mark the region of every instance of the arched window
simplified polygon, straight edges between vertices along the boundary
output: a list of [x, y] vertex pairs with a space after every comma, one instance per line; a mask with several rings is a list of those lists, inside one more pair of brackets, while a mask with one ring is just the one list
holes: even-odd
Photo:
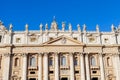
[[78, 58], [76, 56], [74, 60], [74, 65], [77, 66], [78, 64]]
[[19, 66], [19, 58], [15, 58], [15, 66]]
[[36, 65], [36, 61], [35, 57], [31, 57], [30, 60], [30, 65], [31, 67], [35, 67]]
[[53, 58], [51, 56], [49, 59], [49, 65], [52, 66], [53, 64]]
[[110, 57], [107, 57], [107, 66], [111, 66], [112, 64], [111, 65], [111, 61]]
[[61, 65], [64, 66], [66, 65], [66, 58], [67, 57], [63, 56], [61, 58]]
[[92, 56], [91, 59], [91, 65], [94, 66], [96, 65], [96, 62], [95, 57]]

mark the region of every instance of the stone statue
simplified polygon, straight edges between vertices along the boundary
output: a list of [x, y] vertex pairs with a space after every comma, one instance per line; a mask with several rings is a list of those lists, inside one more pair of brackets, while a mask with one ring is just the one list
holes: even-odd
[[3, 23], [0, 19], [0, 25], [3, 25]]
[[41, 22], [40, 26], [40, 30], [42, 30], [43, 26]]
[[45, 29], [46, 30], [48, 30], [48, 24], [46, 22]]
[[111, 28], [112, 32], [116, 31], [115, 30], [115, 28], [113, 24], [112, 23]]
[[11, 23], [9, 29], [11, 32], [12, 30], [13, 25]]
[[53, 30], [53, 31], [58, 29], [58, 25], [56, 21], [55, 16], [53, 18], [53, 22], [51, 24], [51, 30]]
[[99, 25], [97, 23], [96, 28], [96, 32], [99, 32]]
[[62, 22], [62, 31], [66, 30], [65, 29], [65, 22]]
[[83, 27], [83, 31], [87, 32], [86, 31], [86, 25], [84, 23]]
[[81, 32], [80, 25], [78, 23], [77, 27], [79, 32]]
[[69, 31], [72, 31], [72, 26], [70, 22], [69, 25]]
[[28, 30], [28, 24], [25, 25], [26, 30]]

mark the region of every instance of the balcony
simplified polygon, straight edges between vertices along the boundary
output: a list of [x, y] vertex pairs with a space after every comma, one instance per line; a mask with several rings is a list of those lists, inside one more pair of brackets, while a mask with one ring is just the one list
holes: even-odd
[[28, 69], [31, 70], [38, 70], [38, 66], [29, 66]]
[[91, 70], [100, 70], [100, 66], [90, 66]]

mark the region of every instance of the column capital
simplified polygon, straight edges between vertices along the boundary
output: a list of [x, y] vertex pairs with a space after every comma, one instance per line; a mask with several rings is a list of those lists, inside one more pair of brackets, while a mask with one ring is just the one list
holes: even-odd
[[71, 57], [72, 56], [74, 55], [74, 52], [71, 52], [69, 53]]
[[22, 57], [26, 57], [28, 54], [29, 53], [24, 53], [23, 52]]
[[103, 56], [103, 53], [98, 53], [99, 56]]
[[44, 54], [42, 53], [38, 53], [38, 56], [42, 56]]
[[119, 53], [115, 53], [112, 55], [117, 56], [119, 56], [120, 54]]
[[87, 52], [89, 53], [83, 53], [87, 56], [91, 53]]
[[55, 52], [54, 55], [57, 56], [59, 55], [59, 52]]
[[6, 57], [10, 57], [11, 54], [9, 53], [4, 53], [3, 55]]
[[46, 52], [42, 54], [46, 55], [44, 56], [47, 56], [49, 53]]
[[86, 53], [80, 53], [79, 52], [80, 56], [82, 56]]

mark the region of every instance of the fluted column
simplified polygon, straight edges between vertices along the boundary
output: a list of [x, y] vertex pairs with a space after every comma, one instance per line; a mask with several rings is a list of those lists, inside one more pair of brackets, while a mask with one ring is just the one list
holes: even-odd
[[88, 53], [86, 53], [85, 57], [86, 69], [86, 79], [89, 80], [90, 80], [90, 75], [89, 62]]
[[84, 56], [82, 52], [80, 55], [80, 66], [81, 70], [80, 68], [81, 73], [80, 76], [81, 74], [81, 79], [79, 80], [85, 80], [85, 71], [84, 60]]
[[48, 80], [48, 53], [44, 53], [44, 80]]
[[103, 55], [102, 53], [99, 53], [100, 65], [100, 70], [101, 76], [101, 80], [105, 80], [105, 77], [104, 68]]
[[23, 55], [22, 53], [23, 59], [23, 61], [22, 72], [23, 70], [22, 75], [22, 80], [27, 80], [27, 54], [25, 52]]
[[9, 79], [10, 71], [10, 55], [12, 54], [6, 53], [8, 54], [4, 54], [4, 58], [5, 56], [4, 61], [3, 76], [3, 80], [11, 80]]
[[42, 80], [42, 53], [39, 53], [38, 56], [38, 80]]
[[59, 80], [59, 58], [58, 60], [59, 56], [59, 53], [55, 53], [55, 80]]
[[70, 53], [70, 80], [74, 80], [74, 62], [73, 57], [73, 53]]

